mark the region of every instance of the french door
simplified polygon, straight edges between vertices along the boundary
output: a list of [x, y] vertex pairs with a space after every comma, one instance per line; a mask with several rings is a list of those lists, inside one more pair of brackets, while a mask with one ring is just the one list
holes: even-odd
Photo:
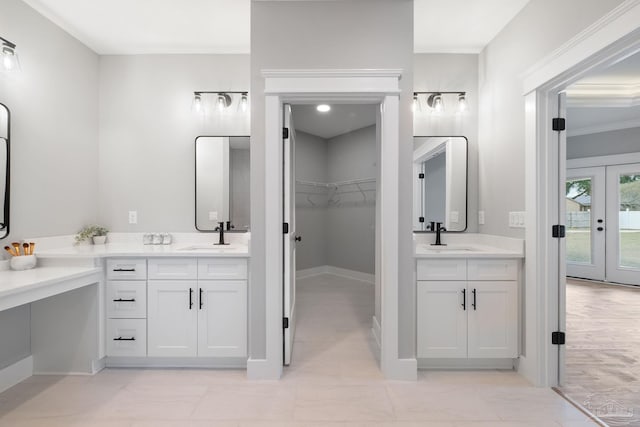
[[566, 218], [565, 222], [566, 230], [566, 248], [567, 276], [583, 278], [601, 281], [605, 280], [605, 242], [606, 238], [605, 223], [605, 167], [592, 167], [590, 168], [582, 168], [568, 169], [566, 176]]
[[606, 248], [607, 252], [607, 266], [606, 277], [608, 281], [637, 285], [640, 285], [640, 163], [607, 167], [607, 219], [608, 227]]
[[568, 169], [566, 180], [566, 248], [567, 276], [628, 284], [640, 285], [640, 164], [634, 164]]

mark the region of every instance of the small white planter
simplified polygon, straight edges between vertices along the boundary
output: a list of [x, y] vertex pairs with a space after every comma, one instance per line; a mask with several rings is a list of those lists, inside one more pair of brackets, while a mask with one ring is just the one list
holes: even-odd
[[92, 238], [94, 246], [95, 245], [100, 245], [105, 244], [107, 236], [93, 236]]
[[12, 257], [10, 261], [11, 269], [16, 270], [27, 270], [35, 267], [37, 262], [35, 255], [28, 255], [24, 256], [16, 256]]

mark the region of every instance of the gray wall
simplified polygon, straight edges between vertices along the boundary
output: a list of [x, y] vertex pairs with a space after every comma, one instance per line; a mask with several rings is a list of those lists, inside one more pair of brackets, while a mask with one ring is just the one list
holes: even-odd
[[[8, 106], [11, 112], [11, 233], [3, 242], [9, 242], [35, 236], [48, 236], [75, 233], [83, 224], [95, 221], [97, 216], [98, 165], [98, 56], [90, 50], [19, 0], [0, 0], [0, 35], [17, 44], [22, 70], [18, 75], [0, 76], [0, 102]], [[0, 369], [7, 366], [30, 354], [30, 306], [22, 306], [0, 313]]]
[[567, 159], [632, 153], [640, 151], [640, 128], [635, 128], [625, 129], [571, 137], [567, 137]]
[[[327, 260], [328, 265], [371, 274], [375, 274], [375, 207], [376, 183], [361, 184], [361, 188], [365, 191], [366, 201], [355, 185], [351, 185], [340, 188], [335, 198], [340, 200], [337, 204], [330, 204], [327, 210]], [[328, 140], [328, 182], [335, 182], [377, 177], [376, 126], [370, 126], [365, 128], [334, 137]]]
[[[262, 94], [264, 87], [261, 69], [330, 68], [334, 69], [365, 68], [390, 68], [403, 70], [401, 82], [400, 165], [411, 165], [411, 146], [412, 122], [411, 107], [413, 84], [413, 0], [353, 0], [346, 2], [307, 1], [303, 2], [251, 1], [251, 91], [255, 94]], [[252, 313], [250, 332], [251, 358], [263, 358], [265, 353], [265, 277], [264, 170], [264, 99], [258, 95], [252, 102], [251, 136], [253, 141], [252, 160], [252, 286], [250, 298]], [[401, 167], [399, 189], [399, 251], [400, 273], [398, 278], [400, 307], [413, 307], [414, 299], [411, 224], [411, 167]], [[415, 328], [413, 310], [402, 309], [399, 323], [400, 357], [414, 354]]]
[[462, 114], [456, 114], [454, 105], [445, 104], [445, 112], [439, 116], [430, 115], [426, 108], [415, 113], [414, 120], [414, 136], [465, 136], [468, 140], [468, 185], [467, 232], [478, 232], [477, 214], [479, 193], [478, 184], [478, 112], [480, 98], [478, 88], [478, 54], [416, 54], [414, 61], [414, 85], [415, 91], [465, 91], [467, 95], [468, 110]]
[[[248, 113], [230, 112], [223, 115], [216, 113], [204, 117], [190, 110], [194, 91], [249, 90], [249, 55], [138, 55], [134, 56], [100, 56], [100, 149], [99, 158], [100, 180], [100, 220], [113, 231], [124, 232], [159, 231], [194, 231], [194, 139], [201, 135], [250, 135]], [[138, 224], [128, 225], [128, 213], [131, 209], [138, 211]]]
[[[298, 184], [296, 188], [296, 233], [302, 237], [302, 241], [296, 244], [296, 270], [302, 270], [327, 265], [327, 201], [326, 190]], [[295, 137], [296, 179], [301, 180], [327, 183], [327, 141], [319, 137], [296, 130]], [[316, 205], [312, 206], [307, 197]], [[295, 106], [293, 119], [295, 124]]]
[[479, 73], [479, 98], [481, 102], [479, 109], [479, 208], [485, 211], [486, 224], [479, 227], [479, 232], [512, 237], [523, 238], [525, 229], [508, 228], [508, 212], [525, 210], [525, 161], [524, 156], [525, 144], [524, 137], [525, 117], [522, 76], [531, 67], [623, 1], [621, 0], [532, 0], [490, 43], [480, 54]]

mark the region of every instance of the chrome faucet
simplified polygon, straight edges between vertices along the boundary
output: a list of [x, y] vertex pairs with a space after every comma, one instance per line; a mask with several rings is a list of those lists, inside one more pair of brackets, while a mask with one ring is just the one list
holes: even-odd
[[[443, 227], [441, 222], [436, 222], [435, 225], [436, 239], [435, 243], [431, 244], [433, 246], [447, 246], [441, 242], [441, 235], [442, 231], [447, 231], [445, 227]], [[433, 229], [433, 225], [432, 226], [432, 231]]]
[[219, 232], [219, 242], [214, 244], [215, 245], [229, 245], [229, 243], [225, 243], [224, 238], [224, 229], [225, 224], [224, 222], [220, 222], [219, 221], [217, 229], [215, 230]]

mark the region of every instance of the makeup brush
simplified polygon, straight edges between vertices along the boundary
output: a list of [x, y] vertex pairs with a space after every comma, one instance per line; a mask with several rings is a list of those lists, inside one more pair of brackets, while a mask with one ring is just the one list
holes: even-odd
[[15, 242], [12, 242], [12, 245], [15, 251], [16, 255], [16, 256], [20, 256], [20, 247], [19, 243]]
[[34, 254], [35, 248], [35, 244], [34, 242], [30, 242], [29, 245], [29, 254], [32, 255]]
[[22, 246], [23, 248], [23, 253], [26, 257], [26, 255], [31, 255], [29, 249], [29, 243], [24, 242]]
[[4, 249], [9, 253], [10, 253], [11, 256], [16, 256], [15, 252], [14, 252], [13, 248], [9, 247], [10, 246], [5, 246]]

